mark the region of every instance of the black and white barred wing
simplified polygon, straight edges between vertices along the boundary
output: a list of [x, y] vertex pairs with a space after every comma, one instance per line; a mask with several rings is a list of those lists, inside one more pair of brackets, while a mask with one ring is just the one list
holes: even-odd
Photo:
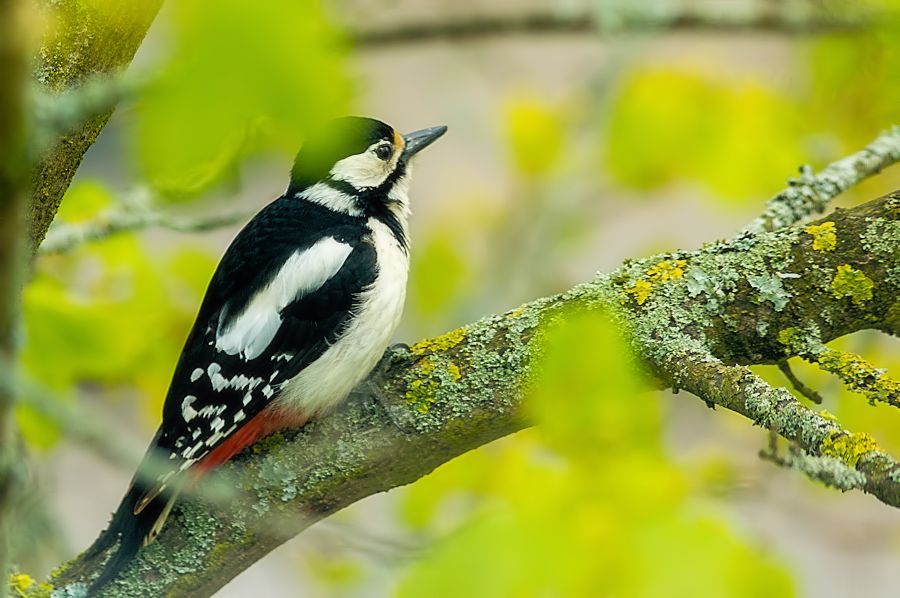
[[[256, 438], [252, 419], [270, 404], [284, 384], [321, 356], [349, 323], [358, 297], [372, 281], [377, 271], [374, 249], [368, 243], [343, 240], [338, 236], [328, 236], [269, 264], [249, 263], [236, 267], [225, 258], [210, 286], [200, 315], [182, 353], [166, 401], [161, 429], [165, 431], [156, 441], [156, 456], [170, 464], [148, 489], [141, 502], [145, 504], [161, 493], [175, 476], [197, 465], [215, 466], [209, 460], [224, 461]], [[217, 285], [233, 285], [236, 278], [256, 279], [256, 289], [243, 300], [225, 301], [216, 309], [208, 309], [209, 300], [219, 292]], [[256, 268], [259, 272], [247, 272], [246, 268]]]

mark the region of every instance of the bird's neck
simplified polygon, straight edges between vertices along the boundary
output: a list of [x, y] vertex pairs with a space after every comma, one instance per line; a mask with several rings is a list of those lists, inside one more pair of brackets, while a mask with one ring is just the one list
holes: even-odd
[[346, 183], [329, 180], [318, 182], [294, 193], [294, 197], [320, 205], [333, 211], [354, 217], [367, 219], [374, 218], [387, 226], [403, 250], [408, 252], [408, 218], [410, 213], [408, 194], [409, 185], [408, 176], [403, 176], [393, 180], [390, 189], [378, 188], [359, 190]]

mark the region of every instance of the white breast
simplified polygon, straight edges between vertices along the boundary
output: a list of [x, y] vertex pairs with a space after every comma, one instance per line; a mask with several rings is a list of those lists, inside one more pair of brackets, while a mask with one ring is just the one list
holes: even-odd
[[302, 411], [309, 418], [328, 410], [344, 399], [368, 374], [379, 361], [387, 347], [400, 320], [405, 299], [409, 262], [408, 256], [386, 225], [371, 217], [367, 224], [371, 230], [379, 268], [375, 281], [362, 294], [351, 323], [339, 338], [327, 349], [323, 355], [282, 386], [278, 401], [281, 406]]

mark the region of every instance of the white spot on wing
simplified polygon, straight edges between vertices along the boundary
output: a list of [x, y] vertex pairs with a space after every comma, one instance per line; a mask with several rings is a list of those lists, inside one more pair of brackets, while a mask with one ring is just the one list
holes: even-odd
[[190, 379], [191, 382], [195, 382], [197, 380], [203, 375], [204, 371], [200, 368], [196, 368], [192, 373]]
[[181, 406], [182, 410], [182, 415], [185, 422], [189, 422], [196, 417], [198, 413], [192, 406], [193, 402], [196, 401], [197, 397], [192, 395], [187, 395], [184, 399]]
[[230, 355], [240, 354], [244, 359], [251, 360], [262, 354], [275, 336], [281, 324], [281, 311], [293, 301], [318, 289], [338, 272], [351, 252], [352, 247], [331, 237], [325, 237], [307, 249], [293, 253], [284, 263], [272, 281], [252, 298], [243, 312], [221, 325], [217, 333], [216, 348]]

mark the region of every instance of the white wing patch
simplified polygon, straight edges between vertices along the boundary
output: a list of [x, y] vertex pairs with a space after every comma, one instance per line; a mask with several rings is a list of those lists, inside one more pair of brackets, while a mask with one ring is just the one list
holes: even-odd
[[[274, 338], [282, 322], [281, 311], [292, 302], [301, 297], [317, 290], [338, 272], [352, 251], [352, 247], [331, 237], [325, 237], [307, 249], [296, 252], [287, 259], [272, 281], [252, 298], [242, 313], [233, 318], [216, 332], [216, 349], [230, 355], [240, 354], [245, 360], [251, 360], [262, 354]], [[214, 385], [223, 383], [216, 379], [213, 371], [209, 373]]]
[[[371, 371], [383, 354], [401, 318], [405, 297], [409, 258], [386, 225], [371, 218], [367, 223], [371, 230], [378, 259], [379, 273], [372, 285], [363, 292], [354, 310], [354, 317], [342, 334], [323, 354], [292, 378], [280, 386], [279, 404], [285, 408], [291, 408], [312, 416], [326, 412], [345, 398], [362, 379]], [[265, 386], [261, 391], [268, 396]]]
[[189, 395], [184, 398], [182, 405], [182, 412], [183, 418], [185, 422], [189, 422], [197, 416], [198, 412], [192, 407], [192, 403], [197, 400], [197, 396]]

